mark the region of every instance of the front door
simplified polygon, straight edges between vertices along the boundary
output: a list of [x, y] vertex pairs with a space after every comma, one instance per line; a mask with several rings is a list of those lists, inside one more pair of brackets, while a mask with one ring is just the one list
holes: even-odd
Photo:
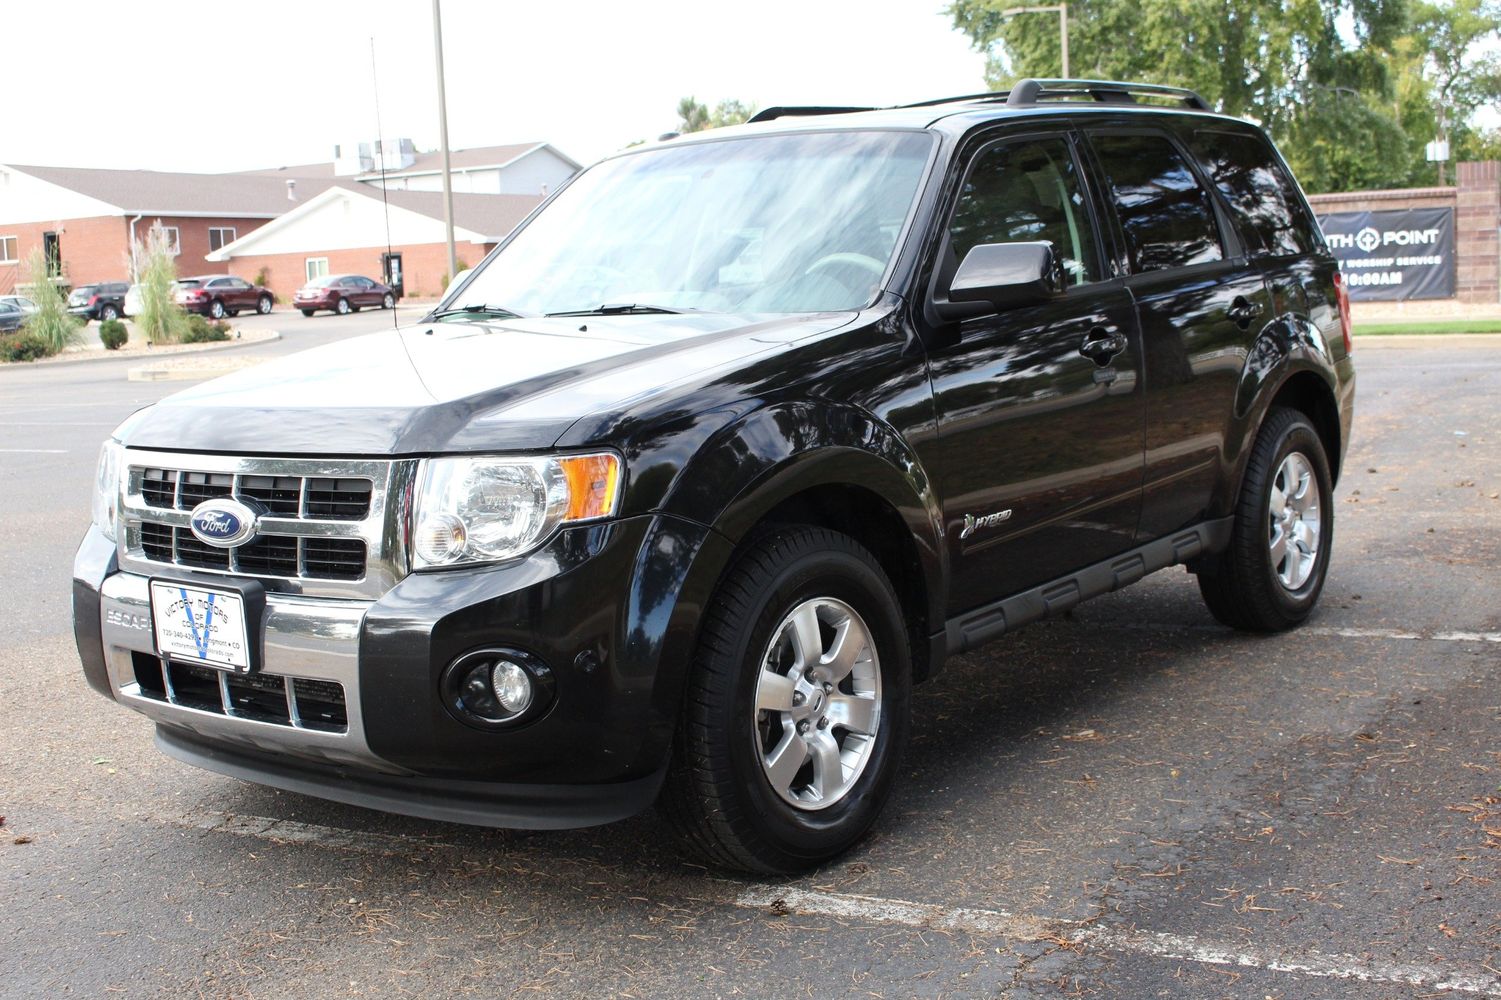
[[60, 238], [57, 232], [44, 232], [43, 241], [44, 257], [48, 276], [54, 278], [62, 276], [62, 258], [60, 248]]
[[938, 281], [943, 286], [969, 249], [978, 244], [1046, 240], [1063, 260], [1071, 287], [1057, 300], [962, 321], [955, 344], [929, 355], [938, 419], [938, 440], [932, 463], [941, 493], [953, 574], [949, 612], [958, 613], [1055, 578], [1131, 548], [1141, 503], [1143, 410], [1139, 342], [1133, 303], [1121, 281], [1106, 275], [1093, 205], [1069, 136], [1054, 134], [1006, 140], [981, 148], [973, 158], [949, 223]]
[[394, 252], [382, 254], [383, 283], [392, 288], [394, 295], [398, 298], [404, 297], [404, 280], [401, 253]]

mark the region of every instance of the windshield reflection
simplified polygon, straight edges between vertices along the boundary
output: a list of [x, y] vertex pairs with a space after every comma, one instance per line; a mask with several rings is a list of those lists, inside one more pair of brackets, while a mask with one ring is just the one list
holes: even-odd
[[443, 306], [449, 310], [503, 303], [508, 310], [527, 315], [595, 311], [606, 305], [622, 314], [670, 311], [794, 313], [859, 309], [873, 301], [911, 209], [933, 142], [925, 132], [844, 131], [824, 133], [756, 136], [662, 147], [605, 161], [580, 176], [476, 275], [458, 297]]

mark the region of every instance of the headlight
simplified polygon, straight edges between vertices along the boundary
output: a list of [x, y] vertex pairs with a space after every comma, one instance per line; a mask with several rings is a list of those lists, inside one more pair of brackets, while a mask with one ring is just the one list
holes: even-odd
[[92, 510], [92, 520], [105, 536], [113, 541], [117, 536], [116, 528], [120, 498], [121, 455], [123, 448], [113, 440], [105, 442], [101, 449], [98, 462]]
[[606, 518], [616, 513], [621, 476], [621, 460], [611, 452], [585, 455], [549, 457], [448, 457], [423, 460], [414, 510], [411, 550], [413, 568], [419, 569], [505, 560], [531, 551], [561, 525]]

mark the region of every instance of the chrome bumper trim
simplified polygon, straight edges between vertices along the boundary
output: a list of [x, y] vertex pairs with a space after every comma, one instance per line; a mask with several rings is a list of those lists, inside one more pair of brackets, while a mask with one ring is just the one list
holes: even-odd
[[348, 732], [332, 733], [205, 711], [143, 695], [135, 676], [132, 652], [154, 654], [148, 578], [130, 573], [117, 573], [106, 578], [100, 588], [100, 621], [108, 679], [116, 700], [159, 723], [190, 731], [225, 746], [239, 745], [264, 752], [287, 754], [326, 764], [351, 765], [392, 774], [408, 773], [378, 758], [370, 751], [364, 734], [359, 693], [358, 654], [361, 627], [367, 604], [347, 601], [323, 601], [279, 594], [267, 594], [264, 623], [264, 672], [286, 677], [336, 682], [344, 688]]

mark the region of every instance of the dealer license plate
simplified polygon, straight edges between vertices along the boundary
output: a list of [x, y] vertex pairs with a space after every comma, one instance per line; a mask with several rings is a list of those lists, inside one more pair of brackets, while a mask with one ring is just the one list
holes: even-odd
[[243, 596], [233, 592], [153, 580], [150, 585], [153, 623], [159, 654], [177, 659], [219, 669], [246, 672], [251, 665]]

